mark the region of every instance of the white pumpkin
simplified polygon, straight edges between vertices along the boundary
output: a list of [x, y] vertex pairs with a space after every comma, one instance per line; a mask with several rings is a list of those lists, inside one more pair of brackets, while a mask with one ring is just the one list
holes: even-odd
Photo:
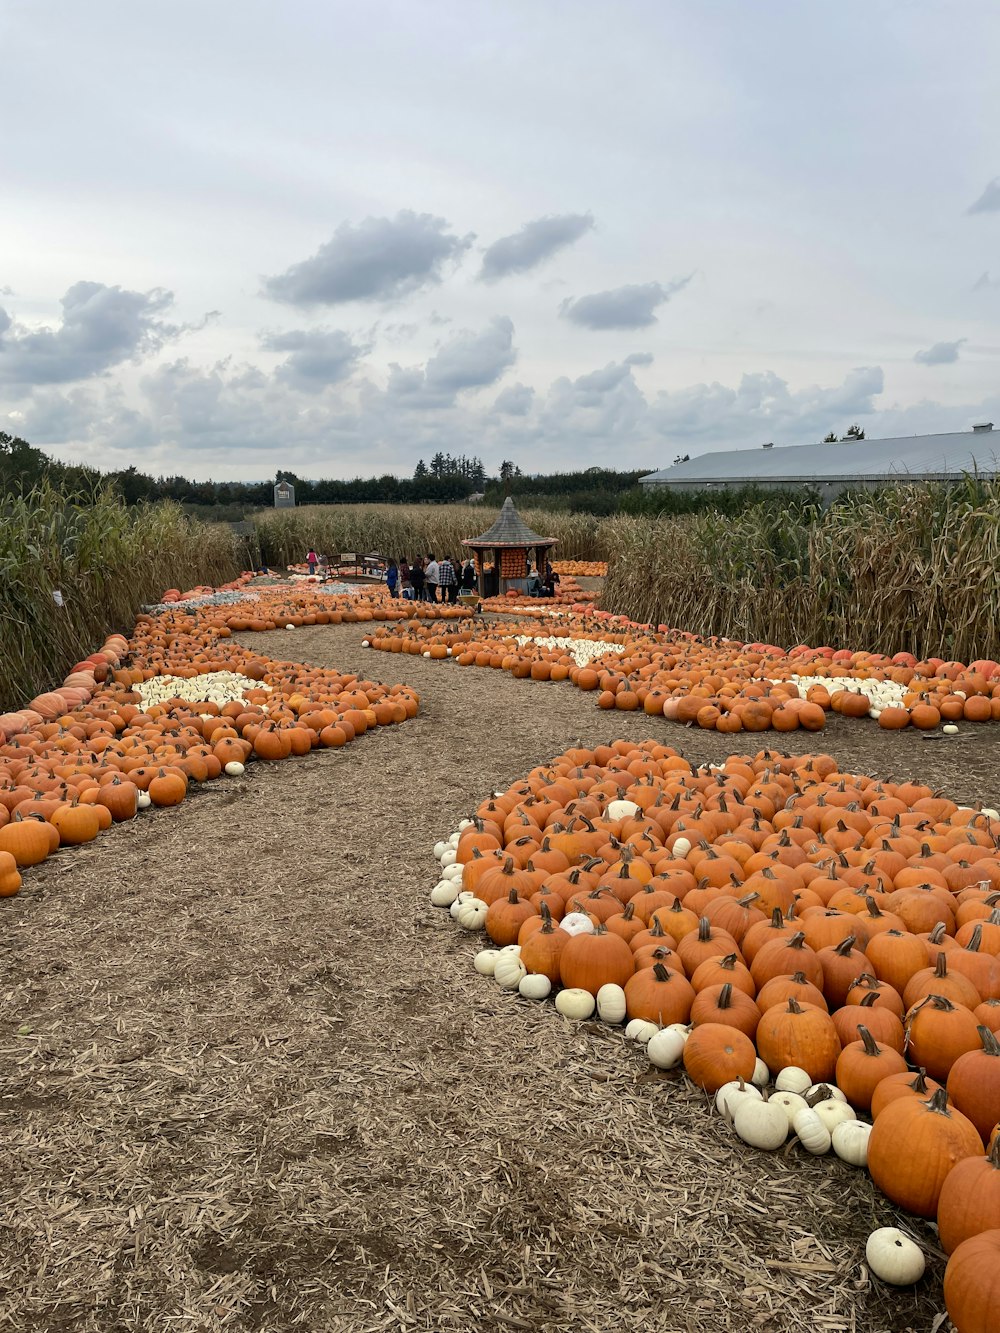
[[677, 858], [685, 858], [692, 848], [692, 842], [687, 838], [682, 836], [678, 838], [673, 842], [672, 849], [673, 856]]
[[469, 818], [460, 819], [458, 826], [458, 832], [460, 834], [473, 825], [473, 821]]
[[632, 818], [641, 813], [641, 807], [634, 802], [624, 799], [612, 800], [606, 808], [606, 817], [613, 821]]
[[543, 974], [527, 974], [519, 981], [518, 990], [521, 996], [535, 1000], [545, 999], [550, 993], [552, 988], [549, 978]]
[[457, 831], [453, 831], [449, 836], [447, 840], [448, 844], [451, 849], [456, 849], [460, 840], [460, 833]]
[[479, 899], [473, 897], [460, 904], [456, 918], [459, 926], [463, 929], [471, 931], [483, 928], [488, 910], [488, 904]]
[[796, 1113], [792, 1121], [792, 1128], [805, 1149], [812, 1155], [823, 1155], [829, 1152], [832, 1141], [831, 1135], [818, 1115], [807, 1106]]
[[717, 1092], [715, 1098], [715, 1108], [721, 1115], [727, 1115], [731, 1118], [735, 1113], [737, 1105], [745, 1098], [752, 1100], [762, 1100], [762, 1092], [751, 1083], [738, 1079], [724, 1084]]
[[786, 1115], [790, 1130], [795, 1116], [801, 1109], [809, 1109], [804, 1097], [792, 1092], [783, 1091], [770, 1094], [769, 1101], [773, 1104], [781, 1106]]
[[846, 1102], [835, 1098], [828, 1098], [813, 1105], [811, 1110], [818, 1116], [832, 1136], [835, 1128], [839, 1125], [856, 1119], [856, 1113]]
[[560, 929], [571, 935], [583, 933], [593, 933], [595, 929], [594, 921], [586, 914], [581, 912], [570, 912], [558, 923]]
[[449, 907], [455, 902], [459, 895], [459, 886], [452, 880], [443, 880], [437, 883], [431, 892], [430, 897], [432, 905], [440, 907]]
[[450, 847], [442, 854], [440, 859], [442, 867], [445, 867], [457, 863], [457, 858], [455, 850]]
[[833, 1150], [840, 1159], [856, 1167], [867, 1167], [868, 1143], [873, 1126], [863, 1121], [852, 1119], [840, 1123], [835, 1126], [832, 1133], [832, 1142]]
[[440, 861], [446, 850], [448, 850], [448, 844], [444, 841], [437, 841], [433, 848], [433, 855]]
[[883, 1281], [898, 1286], [911, 1285], [920, 1280], [925, 1270], [925, 1259], [920, 1247], [911, 1239], [895, 1227], [884, 1227], [872, 1232], [866, 1243], [866, 1259], [872, 1272]]
[[518, 955], [501, 951], [496, 959], [494, 969], [494, 977], [502, 990], [518, 990], [521, 981], [527, 974], [527, 968]]
[[505, 954], [510, 954], [519, 957], [521, 953], [521, 946], [515, 943], [501, 947], [498, 953]]
[[461, 885], [464, 874], [464, 865], [457, 862], [442, 868], [441, 874], [443, 879], [454, 880]]
[[675, 1031], [679, 1034], [686, 1043], [693, 1030], [693, 1025], [682, 1023], [667, 1024], [668, 1030]]
[[624, 1035], [627, 1040], [634, 1041], [640, 1044], [647, 1044], [661, 1029], [654, 1023], [641, 1019], [631, 1019], [626, 1026]]
[[788, 1066], [779, 1071], [775, 1079], [775, 1090], [780, 1091], [787, 1091], [803, 1096], [812, 1085], [812, 1079], [806, 1071], [796, 1066]]
[[596, 998], [596, 1005], [598, 1017], [604, 1022], [610, 1024], [619, 1024], [624, 1020], [626, 1013], [626, 1001], [624, 989], [618, 985], [609, 983], [599, 987]]
[[765, 1151], [774, 1151], [786, 1141], [789, 1131], [787, 1119], [782, 1106], [773, 1106], [770, 1102], [743, 1095], [737, 1102], [733, 1114], [733, 1126], [738, 1137], [750, 1145]]
[[845, 1094], [835, 1084], [825, 1083], [815, 1083], [810, 1085], [804, 1094], [810, 1105], [814, 1105], [821, 1101], [832, 1099], [840, 1100], [846, 1103], [847, 1099]]
[[449, 912], [453, 919], [457, 921], [458, 915], [464, 903], [473, 900], [474, 894], [466, 890], [459, 893], [455, 901], [450, 905]]
[[245, 766], [238, 761], [229, 761], [224, 765], [224, 770], [227, 775], [232, 777], [241, 776], [245, 773]]
[[676, 1031], [666, 1028], [656, 1030], [649, 1038], [646, 1045], [647, 1053], [652, 1064], [659, 1069], [672, 1069], [679, 1065], [683, 1057], [685, 1039]]
[[758, 1057], [755, 1064], [755, 1068], [750, 1081], [756, 1086], [761, 1089], [766, 1088], [770, 1080], [770, 1072], [767, 1065]]
[[578, 988], [566, 988], [558, 992], [555, 999], [556, 1008], [562, 1015], [575, 1020], [583, 1020], [588, 1018], [593, 1014], [596, 1004], [595, 997], [585, 990]]
[[499, 953], [497, 949], [489, 948], [481, 950], [475, 955], [474, 962], [475, 970], [483, 976], [493, 976]]
[[152, 803], [152, 799], [147, 791], [139, 790], [137, 798], [137, 809], [141, 810], [149, 808]]

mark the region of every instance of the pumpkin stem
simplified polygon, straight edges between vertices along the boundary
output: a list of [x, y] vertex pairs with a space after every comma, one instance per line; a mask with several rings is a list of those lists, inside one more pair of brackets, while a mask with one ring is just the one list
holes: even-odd
[[928, 937], [928, 942], [934, 945], [941, 944], [946, 933], [946, 922], [937, 922]]
[[800, 950], [806, 947], [805, 936], [801, 931], [794, 934], [787, 942], [788, 947]]
[[631, 922], [634, 916], [634, 903], [630, 900], [626, 905], [622, 913], [622, 916], [625, 921]]
[[699, 942], [710, 942], [711, 938], [711, 922], [708, 918], [703, 916], [699, 919], [698, 930], [698, 938]]
[[978, 922], [975, 926], [968, 942], [964, 947], [966, 951], [979, 953], [981, 948], [982, 930], [982, 924]]
[[835, 947], [834, 952], [841, 957], [848, 957], [853, 950], [856, 940], [855, 935], [849, 935]]
[[943, 979], [947, 978], [947, 959], [945, 953], [942, 951], [938, 953], [935, 967], [934, 976], [939, 979]]
[[984, 1025], [977, 1026], [977, 1031], [981, 1041], [984, 1052], [988, 1055], [993, 1056], [1000, 1056], [1000, 1044], [992, 1030]]
[[879, 992], [876, 990], [871, 990], [861, 999], [859, 1007], [868, 1008], [874, 1008], [879, 998]]
[[721, 969], [729, 971], [734, 970], [737, 960], [737, 955], [733, 952], [721, 958], [717, 965]]
[[878, 1046], [868, 1028], [863, 1025], [858, 1025], [857, 1029], [863, 1042], [865, 1054], [871, 1056], [880, 1056], [882, 1052], [880, 1047]]
[[667, 968], [662, 963], [658, 962], [654, 964], [652, 971], [657, 981], [662, 982], [669, 981], [671, 974]]
[[659, 917], [654, 915], [652, 927], [649, 928], [651, 935], [658, 938], [666, 935], [667, 933], [663, 928]]
[[939, 1087], [923, 1105], [929, 1110], [933, 1112], [946, 1115], [950, 1114], [948, 1107], [948, 1096], [946, 1088]]
[[772, 909], [771, 924], [774, 929], [779, 929], [783, 928], [785, 921], [784, 917], [780, 908], [776, 906]]
[[787, 1012], [795, 1014], [802, 1014], [803, 1011], [797, 1001], [794, 997], [789, 997], [787, 1005]]
[[732, 1003], [732, 995], [733, 989], [732, 984], [727, 982], [723, 986], [716, 1003], [717, 1009], [727, 1009], [731, 1007]]
[[554, 929], [551, 913], [546, 903], [543, 901], [540, 906], [540, 913], [543, 925], [540, 929], [541, 933], [545, 934], [552, 933]]
[[994, 1168], [1000, 1170], [1000, 1135], [996, 1135], [992, 1145], [987, 1155], [987, 1159]]

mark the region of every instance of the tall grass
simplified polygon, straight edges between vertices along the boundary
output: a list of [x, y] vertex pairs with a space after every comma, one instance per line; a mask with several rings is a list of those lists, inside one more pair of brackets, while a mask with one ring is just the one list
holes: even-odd
[[[24, 496], [7, 497], [0, 508], [0, 709], [13, 709], [62, 680], [73, 663], [99, 647], [109, 632], [130, 632], [140, 605], [158, 600], [164, 588], [226, 581], [238, 574], [243, 559], [229, 527], [190, 521], [176, 504], [166, 503], [129, 508], [108, 489], [87, 496], [67, 497], [43, 482]], [[54, 590], [62, 593], [63, 607], [56, 605]]]
[[[301, 506], [293, 510], [270, 510], [256, 515], [255, 522], [263, 558], [270, 564], [281, 566], [302, 561], [310, 547], [332, 556], [345, 552], [377, 552], [396, 559], [430, 553], [460, 553], [462, 539], [477, 536], [492, 524], [500, 510], [483, 507], [459, 505], [372, 505]], [[592, 516], [527, 509], [519, 511], [524, 521], [540, 535], [558, 539], [557, 557], [571, 559], [605, 559], [605, 521]]]
[[609, 572], [602, 605], [643, 622], [666, 623], [691, 631], [787, 645], [804, 642], [889, 652], [902, 651], [969, 661], [1000, 655], [1000, 483], [971, 479], [959, 486], [913, 485], [847, 497], [825, 512], [808, 508], [785, 512], [756, 507], [729, 517], [711, 513], [655, 520], [620, 517], [608, 522]]

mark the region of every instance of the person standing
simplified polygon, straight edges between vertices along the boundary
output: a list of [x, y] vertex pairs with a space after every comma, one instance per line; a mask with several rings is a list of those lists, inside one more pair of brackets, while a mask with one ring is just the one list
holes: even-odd
[[424, 569], [426, 600], [432, 603], [436, 603], [438, 599], [439, 575], [439, 565], [433, 553], [429, 553]]
[[399, 568], [394, 560], [390, 560], [386, 575], [386, 584], [391, 597], [396, 598], [399, 579]]
[[306, 559], [308, 566], [310, 576], [314, 576], [316, 572], [316, 568], [318, 563], [318, 557], [314, 549], [310, 548], [307, 554]]
[[476, 589], [477, 585], [477, 579], [475, 567], [473, 560], [469, 557], [462, 568], [461, 585], [464, 591], [472, 591]]
[[440, 591], [440, 599], [443, 604], [446, 600], [453, 604], [457, 590], [457, 582], [453, 566], [449, 557], [445, 556], [438, 564], [438, 580]]
[[412, 596], [412, 585], [410, 579], [410, 568], [405, 555], [399, 563], [399, 572], [400, 588], [401, 594], [404, 599], [408, 599], [408, 594]]
[[421, 558], [418, 555], [415, 559], [413, 564], [410, 569], [410, 580], [413, 591], [413, 596], [415, 601], [420, 601], [424, 600], [424, 596], [425, 576]]

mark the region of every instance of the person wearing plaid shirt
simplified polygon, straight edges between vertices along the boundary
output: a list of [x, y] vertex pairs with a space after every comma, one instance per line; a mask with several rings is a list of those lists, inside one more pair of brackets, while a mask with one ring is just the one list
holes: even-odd
[[441, 601], [445, 600], [446, 591], [449, 603], [455, 603], [458, 590], [457, 580], [454, 568], [449, 558], [445, 555], [438, 563], [438, 581], [441, 591]]

